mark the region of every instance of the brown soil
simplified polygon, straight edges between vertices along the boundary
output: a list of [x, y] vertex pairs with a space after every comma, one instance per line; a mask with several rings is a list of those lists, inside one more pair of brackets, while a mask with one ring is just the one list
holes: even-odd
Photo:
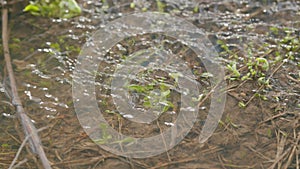
[[[205, 116], [201, 115], [189, 134], [176, 146], [167, 152], [154, 157], [143, 159], [131, 159], [115, 155], [102, 149], [89, 138], [80, 125], [73, 107], [71, 81], [72, 66], [77, 55], [77, 51], [71, 51], [68, 57], [63, 58], [64, 62], [60, 62], [49, 53], [38, 52], [31, 56], [31, 47], [35, 51], [39, 48], [47, 47], [45, 41], [57, 42], [60, 37], [65, 36], [70, 25], [74, 31], [74, 35], [81, 35], [86, 31], [93, 31], [88, 28], [80, 29], [73, 28], [77, 25], [64, 22], [60, 23], [52, 23], [46, 18], [39, 18], [25, 14], [12, 17], [9, 23], [13, 24], [10, 35], [11, 39], [16, 38], [21, 40], [16, 47], [11, 47], [12, 59], [16, 59], [14, 63], [19, 90], [21, 97], [29, 116], [34, 120], [37, 128], [48, 126], [49, 127], [39, 133], [44, 148], [53, 168], [68, 168], [72, 169], [91, 168], [114, 169], [114, 168], [131, 169], [155, 168], [159, 169], [170, 168], [187, 169], [228, 168], [300, 168], [300, 119], [299, 54], [295, 56], [295, 61], [282, 64], [280, 62], [272, 64], [266, 74], [272, 77], [270, 82], [271, 88], [262, 88], [257, 79], [244, 81], [227, 81], [227, 98], [224, 113], [218, 127], [208, 141], [203, 144], [199, 144], [198, 139]], [[10, 99], [1, 91], [0, 112], [0, 168], [8, 168], [24, 138], [23, 131], [18, 120], [13, 117], [4, 116], [3, 113], [14, 115], [15, 110], [10, 103]], [[143, 137], [159, 134], [161, 130], [155, 123], [148, 126], [130, 124], [125, 118], [110, 113], [106, 118], [112, 126], [125, 133]], [[21, 163], [19, 168], [42, 168], [37, 156], [31, 153], [28, 145], [23, 150], [17, 162]], [[246, 13], [250, 13], [248, 20], [252, 18], [263, 20], [268, 16], [261, 13], [257, 15], [259, 9], [249, 9], [222, 2], [217, 10], [235, 12], [236, 8], [242, 8]], [[221, 27], [215, 23], [205, 25], [194, 20], [195, 25], [213, 33], [232, 31], [228, 28]], [[272, 23], [276, 18], [281, 18], [282, 25], [287, 24], [287, 20], [294, 21], [294, 14], [278, 13], [273, 15], [274, 19], [266, 21]], [[76, 41], [66, 37], [63, 43], [79, 47], [85, 43], [85, 37], [80, 37]], [[53, 76], [49, 79], [44, 79], [37, 74], [32, 73], [32, 68], [25, 66], [29, 64], [35, 64], [44, 74]], [[245, 31], [266, 35], [265, 27], [258, 26]], [[30, 99], [23, 91], [31, 91], [32, 95], [42, 100], [46, 105], [42, 108], [40, 102]], [[54, 98], [45, 96], [48, 93], [59, 98], [59, 103], [65, 103], [68, 107], [51, 104], [56, 103]], [[7, 79], [4, 69], [4, 63], [0, 62], [1, 75], [0, 80]], [[172, 118], [166, 115], [160, 118], [162, 126], [165, 119]], [[68, 45], [61, 45], [61, 51], [69, 50]], [[91, 8], [86, 1], [81, 1], [82, 5], [87, 8]], [[239, 106], [240, 101], [248, 104], [244, 109]], [[255, 93], [265, 96], [267, 100], [257, 97]], [[119, 8], [126, 12], [131, 11], [128, 7]], [[53, 113], [44, 107], [56, 109]], [[208, 107], [209, 99], [202, 105]], [[215, 10], [211, 7], [204, 10], [211, 11]], [[232, 38], [227, 41], [229, 43], [236, 40]], [[38, 88], [31, 87], [25, 84], [34, 85]], [[112, 108], [108, 103], [106, 109]], [[59, 68], [65, 69], [64, 74]], [[49, 89], [46, 91], [42, 90], [43, 87]], [[65, 62], [71, 61], [70, 66]], [[92, 14], [84, 13], [88, 17]], [[131, 52], [138, 49], [130, 49]], [[206, 109], [203, 113], [208, 113]]]

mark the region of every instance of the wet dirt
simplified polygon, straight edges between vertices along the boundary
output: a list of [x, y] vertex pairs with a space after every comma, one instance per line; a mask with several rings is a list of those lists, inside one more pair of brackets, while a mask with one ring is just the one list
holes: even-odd
[[[237, 54], [238, 67], [242, 75], [248, 74], [248, 69], [243, 68], [247, 63], [242, 62], [251, 54], [246, 46], [251, 46], [253, 56], [267, 58], [271, 64], [268, 71], [264, 72], [270, 79], [269, 87], [261, 85], [257, 77], [246, 81], [227, 79], [227, 98], [224, 112], [217, 128], [211, 137], [203, 144], [199, 144], [198, 138], [205, 121], [209, 108], [210, 99], [205, 100], [201, 105], [199, 116], [196, 123], [186, 137], [177, 145], [167, 152], [156, 156], [144, 159], [127, 158], [113, 154], [104, 150], [90, 139], [83, 129], [78, 120], [73, 106], [72, 89], [72, 74], [77, 57], [82, 46], [94, 31], [123, 14], [141, 11], [146, 7], [148, 11], [159, 11], [155, 1], [139, 1], [134, 9], [130, 7], [131, 1], [107, 1], [110, 8], [104, 8], [105, 4], [95, 1], [80, 0], [79, 2], [84, 11], [82, 16], [67, 20], [34, 17], [28, 14], [14, 15], [10, 18], [11, 30], [10, 37], [12, 57], [20, 95], [28, 116], [33, 119], [36, 128], [49, 127], [39, 133], [44, 148], [53, 168], [125, 168], [134, 168], [138, 169], [147, 168], [176, 168], [180, 169], [209, 168], [299, 168], [300, 144], [300, 102], [299, 71], [300, 51], [299, 43], [294, 54], [294, 59], [276, 62], [275, 59], [278, 53], [286, 59], [288, 51], [278, 47], [280, 41], [288, 35], [283, 29], [292, 29], [291, 37], [299, 40], [300, 24], [300, 1], [194, 1], [197, 3], [188, 3], [191, 1], [161, 1], [166, 3], [165, 12], [187, 19], [199, 28], [203, 29], [223, 60], [224, 67], [235, 59], [233, 55]], [[1, 73], [0, 80], [7, 89], [1, 87], [0, 104], [0, 168], [8, 168], [24, 138], [13, 107], [10, 103], [8, 82], [5, 71], [4, 63], [0, 62]], [[120, 115], [116, 112], [104, 114], [109, 124], [118, 131], [138, 137], [145, 137], [159, 134], [170, 127], [164, 122], [173, 123], [177, 116], [173, 114], [163, 114], [157, 121], [147, 125], [134, 123]], [[203, 93], [208, 94], [211, 89], [208, 79], [198, 76], [206, 71], [201, 62], [195, 58], [193, 51], [188, 49], [183, 44], [172, 43], [166, 45], [166, 48], [173, 49], [173, 53], [182, 55], [197, 76], [197, 80], [203, 87]], [[157, 35], [150, 36], [146, 35], [126, 39], [119, 43], [126, 49], [120, 51], [116, 46], [106, 57], [122, 56], [158, 43], [165, 39]], [[106, 110], [115, 110], [110, 94], [111, 90], [99, 85], [97, 96], [99, 107]], [[42, 168], [37, 158], [26, 146], [17, 161], [27, 160], [18, 168]], [[232, 53], [228, 54], [217, 40], [221, 40], [228, 44]], [[99, 83], [109, 84], [109, 77], [98, 76]], [[109, 65], [112, 69], [116, 66], [103, 63], [98, 70], [107, 73], [113, 69], [105, 70], [101, 69]], [[178, 97], [174, 92], [171, 100], [174, 104], [178, 104]], [[165, 72], [161, 72], [153, 75], [166, 76]], [[271, 31], [272, 27], [277, 27], [278, 32]], [[231, 75], [230, 71], [226, 69], [226, 75]], [[199, 11], [193, 11], [196, 4]], [[243, 108], [241, 102], [248, 105]], [[176, 111], [180, 106], [172, 108]], [[140, 82], [131, 82], [136, 85]], [[172, 37], [167, 40], [172, 41]]]

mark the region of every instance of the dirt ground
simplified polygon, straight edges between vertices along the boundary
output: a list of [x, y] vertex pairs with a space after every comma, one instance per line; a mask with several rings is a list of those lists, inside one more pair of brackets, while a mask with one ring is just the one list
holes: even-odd
[[[81, 5], [85, 10], [82, 18], [76, 18], [70, 21], [48, 21], [51, 19], [35, 17], [28, 14], [12, 14], [10, 20], [11, 28], [10, 37], [12, 57], [20, 95], [26, 110], [37, 128], [49, 127], [39, 133], [46, 154], [51, 163], [53, 168], [91, 168], [112, 169], [116, 168], [129, 169], [140, 169], [147, 168], [156, 169], [174, 168], [178, 169], [223, 168], [277, 168], [300, 169], [300, 73], [299, 69], [300, 55], [300, 26], [299, 19], [300, 3], [295, 1], [295, 10], [272, 10], [263, 6], [247, 7], [241, 3], [215, 1], [209, 2], [199, 1], [199, 6], [206, 12], [205, 23], [200, 22], [196, 14], [183, 14], [189, 10], [194, 10], [187, 7], [182, 9], [179, 16], [187, 18], [197, 26], [209, 32], [208, 37], [216, 47], [224, 61], [224, 67], [235, 59], [230, 55], [235, 52], [240, 57], [246, 58], [246, 52], [240, 50], [239, 45], [253, 43], [252, 34], [263, 37], [260, 42], [254, 42], [252, 50], [254, 56], [267, 58], [270, 64], [269, 69], [263, 73], [269, 80], [268, 84], [262, 85], [256, 76], [248, 80], [232, 79], [230, 70], [226, 70], [227, 79], [226, 100], [225, 110], [217, 128], [212, 136], [203, 144], [199, 144], [198, 138], [203, 126], [202, 117], [199, 118], [189, 133], [181, 142], [168, 152], [152, 157], [144, 159], [133, 159], [115, 155], [104, 150], [92, 141], [84, 131], [77, 118], [73, 105], [71, 80], [75, 61], [81, 47], [85, 42], [90, 33], [99, 27], [99, 20], [97, 13], [97, 2], [81, 0]], [[24, 138], [23, 131], [18, 120], [15, 116], [15, 111], [6, 92], [0, 91], [0, 168], [8, 168], [15, 156]], [[160, 133], [159, 128], [151, 126], [140, 126], [132, 124], [124, 118], [113, 114], [105, 114], [106, 119], [116, 128], [121, 127], [123, 132], [140, 136], [147, 136]], [[28, 144], [22, 151], [18, 158], [19, 168], [42, 168], [37, 156], [31, 152]], [[293, 50], [293, 58], [287, 56], [288, 51], [278, 47], [278, 42], [286, 37], [283, 27], [289, 27], [292, 22], [295, 29], [290, 36], [298, 40]], [[126, 4], [104, 14], [106, 21], [119, 10], [124, 13], [133, 11], [128, 5], [128, 1], [120, 1], [115, 4]], [[0, 59], [1, 81], [5, 86], [9, 86], [1, 53]], [[227, 34], [237, 35], [241, 33], [231, 27], [241, 23], [242, 32], [248, 36], [239, 41], [235, 37]], [[238, 67], [240, 74], [245, 75], [250, 70], [244, 67], [247, 63], [237, 59]], [[229, 47], [232, 53], [228, 52], [216, 39], [222, 39], [227, 44], [237, 44]], [[250, 15], [235, 18], [237, 9]], [[279, 34], [273, 34], [270, 28], [276, 23], [279, 30]], [[60, 50], [57, 55], [42, 49], [50, 48]], [[158, 10], [153, 1], [148, 10]], [[224, 19], [219, 21], [211, 20], [215, 15]], [[229, 21], [231, 28], [219, 23]], [[170, 12], [173, 7], [170, 3], [165, 10]], [[283, 60], [275, 61], [278, 52]], [[201, 105], [208, 107], [210, 98]], [[264, 43], [269, 43], [268, 49], [262, 49]], [[47, 46], [47, 41], [58, 45]], [[163, 124], [166, 117], [158, 120]], [[272, 12], [262, 13], [264, 9]], [[127, 49], [131, 52], [137, 49]], [[206, 108], [203, 113], [208, 113]]]

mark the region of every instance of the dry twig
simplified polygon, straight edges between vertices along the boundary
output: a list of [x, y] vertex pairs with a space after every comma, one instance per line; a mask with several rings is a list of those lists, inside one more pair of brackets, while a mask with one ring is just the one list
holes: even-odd
[[9, 51], [8, 40], [8, 9], [4, 7], [4, 1], [2, 0], [2, 33], [3, 51], [7, 70], [10, 82], [11, 89], [12, 93], [12, 103], [16, 108], [17, 114], [21, 122], [26, 136], [30, 136], [28, 138], [31, 148], [33, 152], [38, 154], [42, 162], [44, 168], [47, 169], [51, 169], [50, 163], [49, 162], [42, 147], [40, 139], [37, 133], [37, 129], [35, 127], [32, 123], [30, 118], [27, 116], [23, 107], [20, 99], [18, 95], [15, 78], [14, 75]]

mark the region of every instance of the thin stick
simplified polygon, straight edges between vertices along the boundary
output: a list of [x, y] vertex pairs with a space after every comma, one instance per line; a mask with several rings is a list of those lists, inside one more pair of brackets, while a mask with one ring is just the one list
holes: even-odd
[[[282, 168], [287, 169], [288, 169], [288, 168], [291, 163], [294, 156], [294, 153], [298, 153], [296, 151], [299, 140], [299, 137], [295, 138], [296, 140], [296, 142], [292, 149], [287, 161], [284, 167]], [[295, 133], [295, 128], [294, 130], [294, 135]]]
[[47, 169], [51, 169], [50, 163], [49, 162], [42, 147], [41, 142], [36, 129], [32, 123], [30, 118], [26, 115], [20, 99], [18, 95], [15, 78], [14, 75], [9, 51], [8, 40], [8, 11], [4, 6], [4, 1], [2, 0], [2, 6], [3, 4], [2, 13], [2, 38], [4, 55], [10, 83], [12, 94], [12, 103], [16, 108], [17, 114], [19, 118], [21, 121], [26, 136], [31, 135], [30, 139], [29, 137], [29, 142], [31, 146], [32, 152], [37, 153], [41, 160], [44, 168]]
[[[15, 157], [10, 166], [9, 169], [12, 169], [21, 152], [26, 143], [31, 136], [32, 135], [27, 135], [25, 139], [23, 141], [21, 145], [18, 150], [17, 155], [16, 153]], [[39, 132], [49, 127], [44, 127], [38, 130], [38, 132]]]
[[12, 169], [21, 152], [26, 143], [30, 136], [28, 134], [25, 139], [23, 141], [18, 150], [17, 155], [16, 153], [15, 157], [11, 163], [10, 167], [8, 168], [11, 169]]
[[284, 112], [273, 116], [268, 118], [268, 119], [265, 120], [259, 123], [259, 124], [263, 124], [264, 123], [272, 120], [281, 116], [283, 116], [287, 114], [287, 113], [285, 110]]
[[28, 159], [26, 158], [24, 159], [17, 164], [11, 169], [14, 169], [20, 167], [20, 166], [28, 161]]

